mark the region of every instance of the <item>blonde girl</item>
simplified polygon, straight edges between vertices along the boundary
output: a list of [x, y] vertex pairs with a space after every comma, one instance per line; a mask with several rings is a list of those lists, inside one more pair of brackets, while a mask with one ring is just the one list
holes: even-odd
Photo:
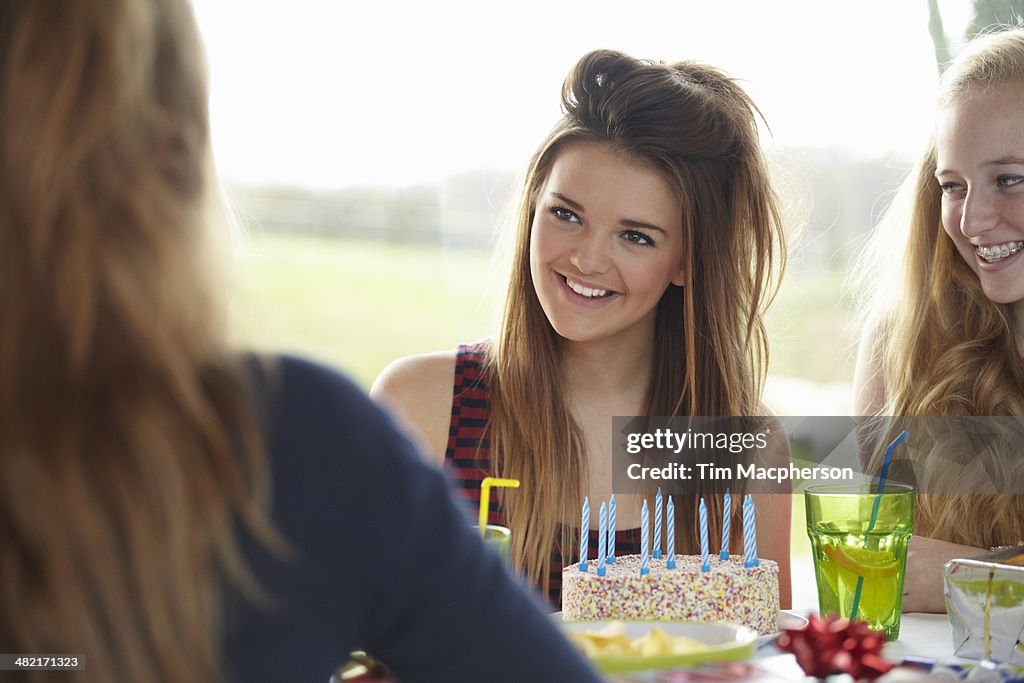
[[[1024, 416], [1024, 173], [1024, 31], [1012, 30], [975, 39], [951, 64], [941, 80], [933, 137], [877, 232], [866, 279], [875, 285], [857, 365], [855, 409], [858, 415], [901, 416]], [[950, 558], [976, 556], [992, 546], [1018, 543], [1024, 536], [1024, 499], [1016, 495], [975, 495], [941, 451], [952, 446], [937, 442], [934, 448], [914, 448], [910, 438], [902, 455], [916, 460], [926, 494], [920, 495], [908, 562], [906, 611], [943, 611], [941, 566]], [[1005, 484], [1020, 476], [1020, 453], [988, 452], [988, 467], [1007, 472]], [[927, 495], [928, 489], [948, 495]]]

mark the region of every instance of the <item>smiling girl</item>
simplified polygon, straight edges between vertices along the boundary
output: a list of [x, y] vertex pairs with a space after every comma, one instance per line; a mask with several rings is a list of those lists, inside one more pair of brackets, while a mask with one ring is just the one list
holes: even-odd
[[[451, 469], [470, 500], [478, 500], [480, 479], [490, 474], [521, 479], [523, 488], [491, 505], [491, 521], [513, 528], [512, 556], [519, 567], [559, 604], [561, 567], [575, 558], [581, 500], [608, 500], [612, 489], [612, 416], [649, 415], [737, 416], [765, 414], [760, 399], [768, 356], [762, 313], [773, 287], [783, 250], [779, 213], [758, 140], [756, 107], [736, 83], [719, 70], [693, 62], [656, 64], [602, 49], [585, 55], [568, 74], [561, 93], [564, 115], [531, 159], [518, 212], [512, 270], [501, 329], [496, 339], [448, 351], [398, 360], [380, 375], [372, 392], [395, 410], [425, 442], [430, 453]], [[789, 604], [789, 496], [756, 496], [760, 552], [780, 564], [781, 604]], [[639, 552], [640, 496], [618, 496], [618, 554]], [[697, 496], [678, 500], [677, 540], [683, 552], [697, 552]], [[769, 444], [765, 457], [774, 463], [787, 462], [788, 446], [782, 438]], [[713, 538], [721, 515], [721, 496], [710, 495]], [[740, 531], [739, 505], [731, 529]], [[591, 530], [591, 547], [596, 547], [596, 528]]]
[[[874, 267], [864, 271], [875, 289], [857, 365], [855, 409], [858, 415], [917, 416], [1024, 416], [1024, 183], [1024, 31], [1014, 30], [979, 38], [966, 47], [943, 75], [933, 138], [875, 237]], [[944, 611], [942, 565], [951, 558], [977, 556], [990, 546], [1018, 543], [1024, 536], [1024, 499], [1017, 495], [975, 495], [936, 468], [950, 466], [939, 450], [908, 447], [904, 452], [922, 468], [923, 478], [950, 495], [919, 495], [909, 555], [905, 611]], [[1009, 473], [1020, 454], [992, 454], [987, 466]]]

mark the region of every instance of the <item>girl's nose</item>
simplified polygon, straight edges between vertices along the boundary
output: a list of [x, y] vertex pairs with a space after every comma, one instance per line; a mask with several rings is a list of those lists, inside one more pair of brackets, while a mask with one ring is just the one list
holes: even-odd
[[569, 262], [578, 269], [581, 274], [597, 274], [605, 272], [609, 268], [611, 259], [609, 246], [604, 236], [592, 232], [581, 235], [570, 254]]
[[998, 213], [995, 206], [995, 199], [985, 194], [969, 190], [962, 207], [960, 221], [960, 232], [969, 239], [977, 237], [990, 230], [998, 224]]

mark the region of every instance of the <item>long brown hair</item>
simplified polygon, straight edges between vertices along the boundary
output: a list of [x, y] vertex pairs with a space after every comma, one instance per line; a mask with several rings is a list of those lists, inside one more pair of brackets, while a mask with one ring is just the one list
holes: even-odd
[[265, 516], [266, 470], [237, 362], [231, 360], [223, 345], [223, 309], [210, 279], [212, 186], [204, 64], [188, 0], [18, 0], [0, 3], [0, 283], [0, 533], [0, 608], [7, 616], [0, 627], [0, 649], [6, 652], [82, 654], [91, 680], [183, 681], [220, 679], [218, 574], [252, 588], [232, 532], [236, 517], [269, 543], [274, 537]]
[[[501, 452], [503, 474], [521, 479], [532, 493], [528, 501], [509, 495], [509, 523], [515, 529], [513, 555], [529, 577], [547, 587], [551, 543], [562, 519], [571, 519], [580, 504], [585, 473], [581, 433], [570, 413], [559, 378], [561, 364], [557, 335], [540, 306], [529, 271], [529, 242], [538, 195], [561, 148], [571, 141], [603, 142], [661, 172], [682, 199], [686, 287], [669, 286], [658, 305], [653, 353], [655, 371], [646, 400], [645, 415], [729, 416], [758, 414], [769, 352], [761, 314], [774, 291], [784, 251], [780, 214], [758, 139], [756, 105], [730, 77], [715, 68], [689, 61], [669, 65], [642, 61], [614, 51], [598, 50], [585, 55], [568, 74], [561, 91], [564, 115], [530, 160], [518, 212], [511, 281], [498, 343], [489, 348], [487, 360], [492, 400], [491, 447]], [[681, 548], [695, 547], [695, 534], [689, 519], [679, 528]], [[564, 528], [560, 540], [562, 549], [574, 546]]]
[[[888, 416], [1024, 416], [1024, 368], [1015, 342], [1013, 313], [1008, 305], [994, 303], [985, 296], [976, 274], [970, 269], [944, 231], [941, 212], [941, 190], [935, 178], [937, 151], [932, 139], [876, 231], [861, 270], [864, 289], [870, 292], [864, 324], [873, 331], [870, 351], [873, 366], [880, 369], [885, 401], [878, 414]], [[953, 542], [984, 546], [1018, 542], [1024, 535], [1024, 498], [1017, 496], [982, 496], [966, 493], [954, 495], [920, 495], [915, 525], [918, 533]], [[1011, 84], [1024, 87], [1024, 30], [1012, 30], [976, 39], [964, 49], [943, 75], [938, 104], [943, 107], [979, 89]], [[949, 462], [929, 448], [943, 448], [942, 442], [924, 448], [903, 448], [893, 457], [917, 457], [921, 464]], [[883, 452], [878, 447], [873, 451], [876, 470]], [[951, 482], [935, 482], [938, 489], [951, 490]], [[1007, 453], [1001, 457], [1019, 460], [1019, 453]], [[926, 477], [943, 477], [941, 472], [929, 472]]]

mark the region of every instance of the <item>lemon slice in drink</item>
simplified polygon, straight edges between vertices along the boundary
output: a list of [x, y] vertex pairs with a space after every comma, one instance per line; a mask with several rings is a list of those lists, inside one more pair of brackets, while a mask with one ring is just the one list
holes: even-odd
[[895, 575], [899, 569], [899, 563], [890, 551], [874, 551], [858, 547], [839, 545], [824, 548], [831, 560], [847, 570], [864, 577], [882, 577]]

